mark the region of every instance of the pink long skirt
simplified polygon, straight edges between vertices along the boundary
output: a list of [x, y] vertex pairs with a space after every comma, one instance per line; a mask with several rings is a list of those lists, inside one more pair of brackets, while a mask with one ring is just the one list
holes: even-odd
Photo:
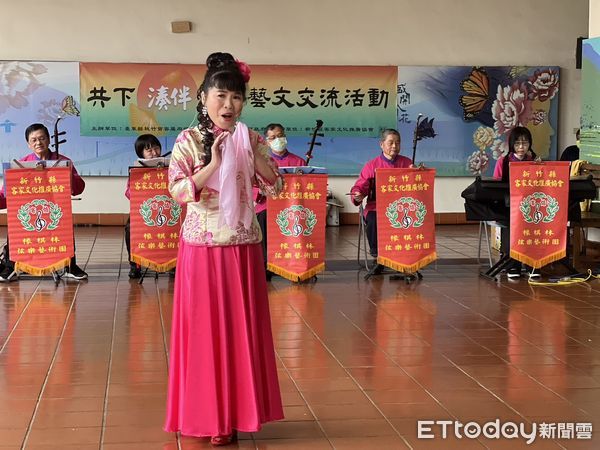
[[261, 244], [216, 247], [194, 246], [180, 241], [175, 284], [170, 351], [167, 415], [164, 430], [170, 432], [178, 431], [187, 436], [214, 436], [231, 434], [233, 429], [245, 432], [257, 432], [263, 423], [284, 418], [275, 360]]

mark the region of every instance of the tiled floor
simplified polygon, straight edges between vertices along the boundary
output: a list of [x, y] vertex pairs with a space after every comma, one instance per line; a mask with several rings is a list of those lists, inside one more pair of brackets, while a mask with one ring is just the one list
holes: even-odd
[[[363, 281], [364, 272], [356, 269], [356, 227], [327, 228], [328, 267], [315, 284], [296, 285], [277, 277], [272, 283], [270, 294], [273, 328], [286, 420], [266, 425], [260, 433], [243, 435], [236, 445], [243, 448], [348, 449], [438, 449], [599, 448], [600, 386], [600, 280], [572, 286], [529, 286], [526, 281], [496, 283], [479, 278], [476, 262], [477, 228], [472, 226], [438, 226], [439, 261], [423, 270], [424, 280], [409, 285], [382, 275]], [[57, 288], [50, 279], [27, 278], [0, 287], [0, 449], [192, 449], [212, 447], [206, 440], [177, 437], [162, 431], [167, 373], [167, 348], [173, 280], [167, 276], [148, 279], [141, 285], [127, 280], [121, 229], [89, 227], [76, 229], [78, 259], [90, 274], [89, 282], [62, 282]], [[442, 439], [442, 425], [433, 426], [434, 439], [417, 439], [417, 420], [507, 423], [523, 424], [528, 433], [534, 424], [555, 424], [554, 439], [542, 439], [539, 428], [534, 445], [526, 445], [524, 438], [455, 438], [453, 425], [448, 427], [448, 439]], [[578, 427], [587, 422], [594, 427], [590, 441]], [[478, 434], [474, 423], [466, 431]]]

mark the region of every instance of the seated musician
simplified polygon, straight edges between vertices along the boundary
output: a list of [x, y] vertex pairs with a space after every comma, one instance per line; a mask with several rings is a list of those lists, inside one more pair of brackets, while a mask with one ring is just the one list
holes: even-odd
[[[306, 165], [305, 160], [298, 156], [290, 152], [287, 148], [287, 141], [284, 126], [278, 123], [270, 123], [265, 129], [265, 138], [270, 148], [270, 155], [278, 167], [296, 167]], [[267, 260], [267, 215], [266, 196], [256, 187], [254, 188], [255, 210], [257, 218], [262, 234], [262, 239], [263, 257], [267, 280], [269, 281], [272, 276], [272, 272], [266, 270]]]
[[[65, 160], [70, 161], [70, 159], [55, 152], [50, 151], [49, 147], [50, 143], [50, 135], [48, 129], [42, 123], [34, 123], [25, 130], [25, 136], [28, 146], [33, 152], [20, 159], [20, 161], [61, 160]], [[16, 279], [17, 275], [14, 269], [14, 262], [10, 260], [8, 241], [4, 248], [4, 255], [2, 263], [3, 268], [0, 274], [0, 282], [8, 282]], [[78, 195], [82, 193], [85, 187], [85, 183], [76, 170], [73, 164], [71, 164], [71, 195]], [[87, 273], [80, 268], [76, 263], [76, 257], [72, 256], [69, 267], [65, 271], [64, 277], [82, 280], [88, 277]], [[0, 192], [0, 209], [6, 208], [6, 201], [4, 192]]]
[[[160, 157], [162, 149], [160, 142], [157, 137], [151, 134], [145, 134], [138, 136], [134, 144], [134, 148], [138, 159], [151, 159]], [[129, 279], [136, 279], [141, 278], [141, 267], [131, 260], [130, 229], [130, 218], [128, 218], [125, 228], [125, 241], [130, 267], [128, 275]], [[128, 178], [125, 194], [126, 198], [130, 200], [130, 182]]]
[[[377, 238], [377, 226], [375, 192], [375, 170], [379, 168], [408, 168], [412, 166], [411, 159], [400, 155], [401, 143], [401, 138], [399, 132], [394, 129], [386, 129], [382, 132], [379, 145], [382, 151], [380, 155], [366, 163], [350, 192], [352, 201], [356, 206], [360, 205], [364, 198], [367, 198], [364, 214], [366, 225], [367, 239], [369, 243], [370, 255], [376, 258], [378, 253]], [[381, 273], [383, 266], [378, 265], [373, 273]]]
[[[533, 150], [532, 145], [533, 144], [531, 132], [525, 127], [517, 126], [510, 133], [508, 140], [509, 151], [507, 155], [503, 156], [497, 160], [493, 176], [495, 178], [507, 182], [509, 178], [509, 162], [530, 161], [534, 160], [537, 156]], [[501, 252], [506, 255], [510, 250], [510, 237], [509, 226], [501, 227]], [[511, 279], [519, 278], [522, 271], [522, 264], [515, 261], [514, 264], [507, 269], [507, 276]], [[539, 278], [540, 274], [530, 267], [526, 266], [526, 272], [533, 278]]]

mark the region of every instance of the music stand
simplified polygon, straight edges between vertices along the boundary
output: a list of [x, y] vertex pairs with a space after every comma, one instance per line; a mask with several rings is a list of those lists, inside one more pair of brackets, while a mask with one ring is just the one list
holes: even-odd
[[327, 169], [323, 167], [309, 166], [282, 166], [278, 168], [280, 173], [283, 174], [328, 174]]
[[170, 162], [170, 157], [156, 157], [158, 158], [144, 159], [139, 159], [135, 162], [133, 167], [157, 167], [161, 168], [164, 167], [168, 167]]
[[46, 168], [63, 167], [71, 167], [71, 161], [66, 159], [60, 160], [48, 160], [26, 161], [21, 161], [14, 159], [10, 161], [9, 169], [37, 168], [41, 170]]

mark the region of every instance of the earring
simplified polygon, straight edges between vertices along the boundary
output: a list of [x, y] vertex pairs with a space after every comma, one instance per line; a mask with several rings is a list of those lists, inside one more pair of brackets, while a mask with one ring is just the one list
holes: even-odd
[[205, 106], [203, 106], [201, 112], [202, 115], [206, 116], [208, 114], [207, 111], [207, 107]]

